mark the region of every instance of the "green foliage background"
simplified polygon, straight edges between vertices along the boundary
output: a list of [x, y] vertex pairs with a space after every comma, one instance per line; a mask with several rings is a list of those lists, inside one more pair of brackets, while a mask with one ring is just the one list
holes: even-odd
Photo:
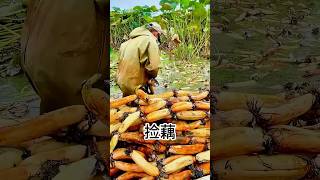
[[182, 41], [179, 47], [173, 50], [175, 55], [175, 59], [185, 61], [200, 58], [209, 58], [209, 47], [210, 31], [209, 27], [210, 21], [210, 10], [209, 8], [210, 0], [161, 0], [160, 3], [161, 8], [159, 9], [155, 6], [136, 6], [129, 10], [123, 10], [119, 8], [113, 8], [110, 14], [111, 27], [110, 30], [111, 48], [118, 50], [122, 42], [123, 42], [127, 39], [130, 32], [135, 28], [154, 21], [158, 23], [168, 32], [166, 37], [162, 37], [163, 45], [161, 46], [162, 50], [166, 50], [169, 41], [174, 33], [177, 33]]

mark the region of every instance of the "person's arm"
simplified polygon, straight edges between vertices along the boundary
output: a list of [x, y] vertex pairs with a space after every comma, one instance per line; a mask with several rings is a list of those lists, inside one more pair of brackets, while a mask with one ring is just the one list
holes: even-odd
[[160, 62], [160, 53], [158, 45], [156, 42], [157, 41], [150, 41], [148, 48], [148, 59], [145, 65], [145, 67], [149, 76], [149, 78], [155, 78], [157, 76], [159, 68]]

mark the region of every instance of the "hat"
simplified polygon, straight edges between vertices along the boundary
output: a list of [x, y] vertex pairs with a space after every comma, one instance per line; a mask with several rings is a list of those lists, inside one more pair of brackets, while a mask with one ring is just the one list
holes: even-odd
[[150, 22], [152, 23], [147, 24], [147, 29], [153, 29], [160, 33], [161, 34], [165, 34], [165, 33], [164, 29], [163, 31], [161, 27], [158, 23], [154, 22]]

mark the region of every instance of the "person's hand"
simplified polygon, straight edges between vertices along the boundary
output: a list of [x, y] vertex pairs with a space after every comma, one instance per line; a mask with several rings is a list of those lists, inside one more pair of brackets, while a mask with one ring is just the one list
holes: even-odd
[[152, 78], [148, 80], [148, 84], [152, 86], [156, 86], [154, 87], [159, 86], [159, 82], [154, 78]]
[[155, 94], [156, 88], [158, 85], [159, 87], [159, 82], [154, 78], [152, 78], [148, 80], [147, 85], [147, 89], [148, 89], [150, 94]]

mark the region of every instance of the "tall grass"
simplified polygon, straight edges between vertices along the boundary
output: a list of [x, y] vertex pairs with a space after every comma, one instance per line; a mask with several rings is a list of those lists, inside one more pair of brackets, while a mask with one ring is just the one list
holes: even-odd
[[[208, 8], [208, 4], [209, 2], [201, 0], [162, 0], [160, 4], [162, 8], [158, 9], [154, 6], [137, 6], [129, 10], [123, 10], [119, 8], [114, 8], [111, 12], [111, 26], [110, 31], [111, 47], [117, 50], [123, 42], [127, 40], [131, 31], [135, 28], [146, 24], [153, 21], [158, 22], [167, 32], [167, 36], [162, 37], [162, 44], [160, 48], [167, 53], [172, 54], [171, 58], [178, 60], [187, 61], [200, 58], [209, 58], [210, 49], [209, 44], [210, 32], [209, 28], [210, 20], [210, 12]], [[179, 35], [181, 42], [179, 46], [173, 49], [170, 43], [171, 37], [175, 33]]]

